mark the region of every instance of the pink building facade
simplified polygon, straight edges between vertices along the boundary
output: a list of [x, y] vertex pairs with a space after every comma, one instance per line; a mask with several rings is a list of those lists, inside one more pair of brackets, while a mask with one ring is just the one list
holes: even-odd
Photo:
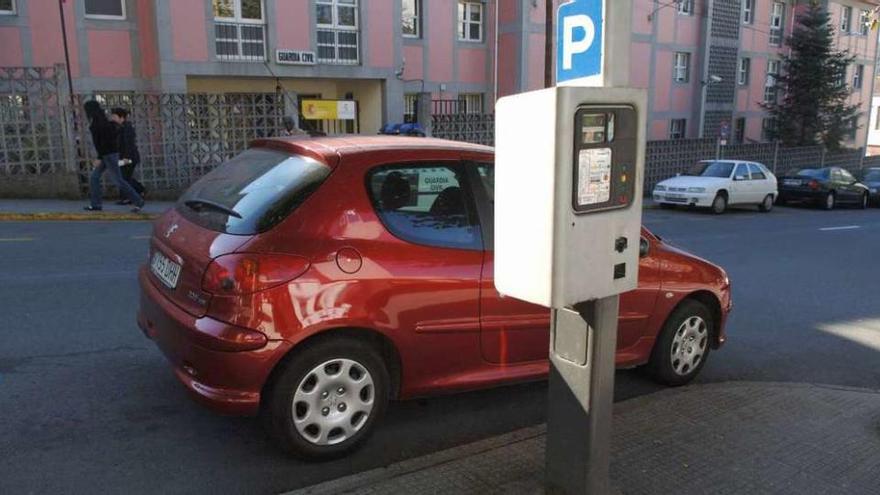
[[[361, 132], [373, 133], [384, 123], [414, 118], [416, 95], [430, 93], [433, 99], [458, 100], [465, 112], [491, 112], [495, 98], [544, 86], [545, 0], [66, 0], [63, 4], [72, 74], [76, 92], [272, 92], [279, 86], [297, 98], [357, 99]], [[649, 89], [649, 139], [724, 137], [731, 142], [760, 141], [768, 124], [760, 103], [774, 96], [765, 84], [787, 50], [783, 43], [806, 0], [623, 0], [631, 3], [630, 85]], [[64, 62], [58, 0], [0, 0], [0, 66], [45, 66]], [[877, 53], [877, 31], [863, 29], [865, 17], [880, 1], [824, 0], [838, 30], [837, 44], [857, 57], [847, 80], [853, 88], [852, 100], [866, 109], [850, 145], [863, 146], [866, 140]]]

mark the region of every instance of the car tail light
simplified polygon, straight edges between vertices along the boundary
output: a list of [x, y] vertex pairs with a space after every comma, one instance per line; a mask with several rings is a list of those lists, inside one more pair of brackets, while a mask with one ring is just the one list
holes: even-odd
[[277, 254], [238, 253], [221, 256], [213, 260], [206, 270], [202, 282], [202, 289], [206, 292], [217, 295], [240, 295], [258, 292], [283, 284], [300, 276], [308, 269], [310, 263], [307, 259], [297, 256]]
[[808, 187], [813, 190], [818, 190], [820, 187], [820, 185], [818, 181], [816, 180], [812, 180], [808, 183]]

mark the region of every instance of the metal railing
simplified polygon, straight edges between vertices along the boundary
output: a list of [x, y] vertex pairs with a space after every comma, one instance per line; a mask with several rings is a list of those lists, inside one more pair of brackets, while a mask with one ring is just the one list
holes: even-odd
[[244, 23], [215, 22], [215, 46], [217, 58], [224, 61], [247, 61], [262, 62], [266, 60], [266, 41], [264, 24]]

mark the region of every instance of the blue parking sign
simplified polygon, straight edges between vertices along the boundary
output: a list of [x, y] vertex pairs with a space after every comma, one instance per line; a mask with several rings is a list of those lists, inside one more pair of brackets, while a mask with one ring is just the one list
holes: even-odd
[[600, 81], [603, 69], [604, 0], [574, 0], [559, 6], [557, 13], [557, 35], [556, 78], [557, 84], [572, 80], [588, 78], [599, 76]]

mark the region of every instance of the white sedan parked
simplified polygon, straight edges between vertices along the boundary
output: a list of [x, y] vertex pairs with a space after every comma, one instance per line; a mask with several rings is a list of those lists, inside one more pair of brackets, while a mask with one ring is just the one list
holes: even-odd
[[757, 205], [762, 212], [769, 212], [773, 207], [774, 201], [778, 194], [776, 177], [763, 164], [736, 160], [708, 160], [698, 162], [692, 173], [671, 178], [658, 183], [653, 190], [653, 201], [663, 206], [685, 205], [701, 207], [709, 207], [717, 214], [723, 213], [729, 205]]

